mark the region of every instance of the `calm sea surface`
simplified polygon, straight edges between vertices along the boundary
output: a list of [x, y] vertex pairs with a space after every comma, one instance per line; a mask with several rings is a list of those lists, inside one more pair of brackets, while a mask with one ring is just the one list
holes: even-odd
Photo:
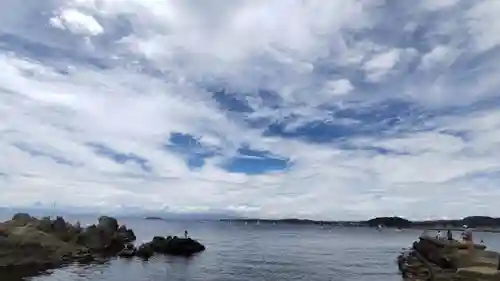
[[[175, 281], [185, 280], [216, 281], [296, 280], [319, 281], [331, 280], [348, 281], [402, 281], [397, 272], [395, 259], [402, 248], [410, 245], [422, 231], [410, 230], [399, 232], [392, 230], [377, 231], [369, 229], [342, 228], [324, 229], [316, 226], [260, 225], [231, 224], [220, 222], [199, 223], [152, 221], [133, 219], [126, 220], [121, 222], [134, 229], [138, 238], [137, 243], [151, 239], [155, 235], [175, 235], [182, 236], [184, 229], [188, 229], [191, 236], [208, 246], [206, 251], [190, 259], [158, 256], [147, 262], [134, 259], [129, 260], [117, 258], [103, 264], [86, 266], [72, 266], [52, 271], [45, 275], [27, 279], [34, 281], [77, 281], [81, 280], [104, 281], [158, 281], [162, 280]], [[475, 236], [483, 240], [491, 249], [500, 250], [500, 235], [481, 233]], [[81, 223], [93, 223], [93, 219], [85, 220]]]

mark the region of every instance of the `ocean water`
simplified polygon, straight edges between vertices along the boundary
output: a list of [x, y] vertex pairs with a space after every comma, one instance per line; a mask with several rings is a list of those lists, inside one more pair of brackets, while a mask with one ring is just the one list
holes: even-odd
[[[137, 244], [150, 239], [155, 235], [175, 235], [182, 236], [184, 229], [188, 230], [191, 237], [206, 245], [207, 250], [191, 258], [157, 256], [148, 261], [117, 258], [101, 264], [81, 266], [76, 265], [52, 270], [43, 275], [25, 279], [33, 281], [167, 281], [195, 280], [204, 281], [218, 281], [297, 280], [320, 281], [334, 280], [343, 281], [401, 281], [395, 262], [396, 257], [402, 248], [410, 246], [422, 231], [408, 230], [400, 232], [388, 229], [381, 231], [363, 228], [322, 228], [316, 226], [270, 225], [246, 225], [239, 223], [230, 224], [222, 222], [174, 222], [128, 219], [121, 222], [134, 229], [138, 238]], [[476, 234], [477, 239], [482, 239], [491, 249], [500, 250], [500, 242], [497, 235], [489, 233]], [[84, 223], [93, 223], [94, 219], [79, 219]]]

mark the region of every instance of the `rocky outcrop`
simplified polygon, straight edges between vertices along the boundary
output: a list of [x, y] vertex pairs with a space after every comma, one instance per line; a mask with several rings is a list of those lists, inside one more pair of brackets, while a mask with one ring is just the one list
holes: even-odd
[[32, 217], [28, 214], [15, 214], [12, 219], [0, 224], [0, 270], [20, 270], [26, 267], [34, 269], [38, 268], [43, 269], [58, 266], [67, 262], [84, 262], [91, 261], [101, 255], [115, 255], [126, 247], [127, 243], [133, 242], [135, 238], [134, 232], [124, 226], [118, 227], [117, 220], [109, 217], [101, 217], [97, 226], [93, 225], [82, 229], [79, 223], [73, 225], [67, 222], [60, 216], [53, 220], [47, 217], [40, 219]]
[[97, 224], [82, 228], [79, 223], [73, 224], [66, 222], [61, 216], [53, 220], [49, 217], [38, 219], [27, 214], [21, 213], [13, 216], [12, 220], [0, 223], [0, 276], [9, 276], [14, 272], [20, 272], [24, 276], [30, 272], [52, 268], [71, 262], [87, 262], [111, 256], [149, 258], [156, 253], [161, 254], [189, 256], [205, 250], [205, 246], [195, 240], [189, 238], [165, 237], [154, 237], [150, 242], [143, 244], [136, 248], [132, 243], [137, 239], [133, 231], [124, 225], [120, 225], [115, 218], [104, 216], [99, 218]]
[[124, 224], [117, 229], [118, 236], [126, 243], [130, 243], [136, 240], [136, 238], [135, 234], [132, 229], [127, 229], [127, 228]]
[[190, 256], [197, 253], [201, 252], [205, 250], [205, 246], [197, 241], [190, 238], [166, 237], [168, 238], [156, 236], [149, 243], [155, 253], [174, 255], [186, 256]]
[[51, 232], [46, 232], [39, 229], [39, 221], [35, 219], [29, 219], [25, 216], [16, 216], [10, 221], [0, 225], [3, 234], [0, 238], [0, 271], [27, 271], [40, 270], [58, 266], [67, 261], [78, 260], [87, 260], [91, 259], [91, 253], [84, 246], [66, 241], [60, 238], [59, 233]]
[[164, 237], [156, 236], [149, 242], [145, 243], [141, 245], [136, 249], [127, 249], [122, 251], [121, 256], [130, 256], [134, 255], [141, 258], [145, 259], [149, 258], [155, 254], [160, 254], [182, 256], [189, 257], [197, 253], [201, 252], [205, 250], [205, 246], [199, 242], [190, 238], [186, 238], [170, 237], [172, 236]]
[[464, 243], [454, 240], [444, 240], [422, 235], [419, 240], [414, 243], [412, 248], [405, 251], [397, 258], [399, 269], [405, 279], [409, 281], [418, 280], [461, 280], [480, 281], [499, 280], [500, 272], [497, 265], [500, 261], [500, 254], [496, 252], [487, 250], [484, 245], [474, 244], [469, 241]]
[[139, 246], [135, 254], [136, 254], [137, 257], [144, 259], [148, 259], [154, 255], [154, 251], [151, 245], [151, 244], [146, 243]]

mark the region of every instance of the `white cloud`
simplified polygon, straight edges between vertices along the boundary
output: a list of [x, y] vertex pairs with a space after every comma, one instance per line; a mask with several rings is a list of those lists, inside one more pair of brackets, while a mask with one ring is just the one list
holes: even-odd
[[366, 72], [367, 77], [368, 81], [377, 82], [384, 78], [385, 75], [397, 64], [400, 59], [401, 54], [399, 49], [393, 49], [391, 50], [377, 54], [364, 64], [363, 68]]
[[74, 9], [65, 9], [58, 15], [50, 19], [50, 23], [55, 27], [62, 29], [69, 29], [72, 33], [85, 36], [94, 36], [103, 33], [104, 31], [103, 27], [98, 23], [94, 17], [86, 15], [79, 11]]
[[419, 67], [423, 70], [432, 70], [433, 68], [440, 67], [446, 69], [457, 59], [458, 55], [457, 51], [446, 46], [439, 45], [439, 46], [434, 47], [431, 51], [427, 53], [422, 56], [421, 63]]
[[[494, 204], [500, 196], [497, 190], [499, 165], [495, 156], [500, 146], [500, 116], [493, 110], [477, 107], [475, 112], [442, 116], [452, 106], [476, 103], [498, 98], [498, 56], [487, 56], [496, 52], [494, 15], [500, 11], [494, 1], [477, 2], [463, 7], [455, 1], [408, 3], [408, 21], [393, 21], [391, 8], [374, 1], [205, 1], [167, 1], [111, 0], [33, 1], [22, 4], [15, 1], [0, 3], [0, 33], [12, 39], [0, 42], [0, 119], [0, 152], [4, 160], [0, 162], [1, 205], [26, 206], [36, 202], [110, 210], [133, 208], [181, 211], [227, 210], [258, 216], [302, 216], [320, 218], [364, 218], [376, 215], [399, 214], [417, 218], [468, 215], [472, 212], [495, 215]], [[243, 145], [291, 159], [293, 165], [285, 171], [256, 175], [231, 173], [220, 167]], [[311, 122], [328, 122], [333, 132], [314, 131], [317, 135], [338, 133], [337, 141], [318, 143], [298, 139], [263, 135], [264, 128], [249, 127], [242, 119], [242, 115], [253, 120], [264, 118], [270, 122], [291, 121], [283, 129], [289, 134]], [[205, 145], [219, 148], [220, 155], [205, 159], [204, 167], [190, 171], [183, 156], [164, 148], [172, 131], [194, 135]], [[396, 116], [396, 125], [388, 126], [382, 108], [374, 108], [378, 113], [369, 114], [369, 105], [388, 98], [407, 98], [432, 116], [415, 123], [409, 116]], [[206, 90], [205, 86], [219, 86], [217, 82], [225, 83], [237, 99], [248, 100], [254, 112], [237, 115], [220, 109]], [[149, 173], [137, 162], [118, 163], [100, 154], [90, 144], [99, 144], [122, 154], [133, 154], [148, 160]], [[256, 93], [263, 89], [276, 94], [281, 107], [271, 107]], [[341, 107], [348, 116], [336, 115], [323, 108]], [[448, 14], [425, 23], [429, 12]], [[465, 211], [458, 203], [465, 204], [471, 208]], [[87, 39], [93, 48], [81, 45]]]
[[344, 95], [349, 93], [354, 90], [354, 87], [350, 81], [346, 79], [340, 79], [338, 80], [328, 81], [325, 85], [325, 90], [333, 95]]
[[478, 51], [484, 51], [492, 49], [500, 44], [500, 20], [497, 16], [497, 13], [500, 9], [500, 2], [493, 0], [487, 0], [485, 1], [480, 1], [469, 10], [466, 15], [466, 22], [469, 29], [470, 35], [473, 39], [473, 43]]

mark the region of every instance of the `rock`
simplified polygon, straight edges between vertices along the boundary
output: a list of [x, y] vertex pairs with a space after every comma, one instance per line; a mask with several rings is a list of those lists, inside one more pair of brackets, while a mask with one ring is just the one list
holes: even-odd
[[44, 232], [49, 233], [53, 231], [53, 223], [50, 218], [51, 217], [45, 217], [40, 220], [39, 220], [37, 225], [38, 229]]
[[98, 224], [97, 226], [98, 228], [106, 231], [109, 233], [115, 233], [118, 229], [118, 223], [116, 219], [108, 216], [101, 216], [98, 220]]
[[82, 228], [79, 221], [77, 221], [73, 227], [77, 233], [81, 233], [82, 229]]
[[190, 238], [178, 238], [175, 236], [169, 240], [163, 237], [156, 236], [158, 237], [154, 237], [150, 244], [154, 252], [164, 254], [175, 255], [190, 256], [196, 253], [201, 252], [205, 250], [205, 246], [197, 241]]
[[88, 248], [94, 252], [104, 252], [107, 247], [111, 244], [111, 236], [101, 229], [100, 229], [95, 225], [91, 225], [85, 229], [79, 234], [77, 239], [77, 243], [84, 246]]
[[135, 236], [131, 230], [127, 230], [122, 233], [113, 230], [115, 225], [114, 224], [115, 219], [111, 218], [111, 220], [106, 222], [101, 217], [100, 224], [96, 225], [92, 225], [83, 230], [78, 236], [77, 243], [89, 248], [94, 252], [106, 255], [115, 255], [124, 249], [126, 244], [135, 240]]
[[205, 250], [204, 246], [195, 240], [172, 237], [154, 237], [151, 242], [142, 245], [136, 249], [131, 242], [137, 240], [134, 232], [123, 225], [119, 227], [117, 220], [111, 217], [104, 216], [99, 218], [98, 224], [83, 228], [78, 223], [74, 225], [67, 222], [61, 216], [52, 221], [49, 216], [40, 220], [27, 214], [19, 213], [10, 220], [0, 224], [0, 276], [7, 276], [2, 274], [5, 270], [12, 272], [19, 272], [25, 274], [29, 272], [57, 267], [70, 262], [85, 262], [94, 261], [111, 256], [131, 257], [136, 256], [141, 258], [148, 259], [156, 253], [190, 256], [195, 253]]
[[154, 253], [153, 248], [152, 248], [150, 243], [146, 243], [139, 246], [139, 247], [135, 253], [137, 257], [145, 259], [148, 259], [154, 255]]
[[118, 253], [118, 256], [123, 257], [132, 257], [136, 255], [136, 251], [135, 247], [131, 244], [127, 244], [123, 250]]
[[64, 257], [73, 256], [86, 249], [78, 245], [68, 243], [61, 240], [56, 236], [44, 232], [40, 230], [34, 225], [29, 224], [24, 226], [7, 226], [6, 230], [8, 237], [0, 237], [0, 269], [25, 268], [25, 267], [33, 269], [37, 268], [44, 269], [58, 266], [64, 261]]
[[125, 243], [129, 243], [135, 241], [136, 239], [135, 233], [134, 233], [132, 229], [127, 229], [125, 225], [123, 225], [119, 227], [117, 231], [118, 235], [122, 238]]
[[37, 219], [34, 218], [26, 213], [18, 213], [14, 215], [11, 220], [15, 225], [23, 226]]
[[65, 220], [61, 217], [59, 215], [53, 223], [52, 222], [53, 230], [56, 232], [65, 232], [67, 229]]

